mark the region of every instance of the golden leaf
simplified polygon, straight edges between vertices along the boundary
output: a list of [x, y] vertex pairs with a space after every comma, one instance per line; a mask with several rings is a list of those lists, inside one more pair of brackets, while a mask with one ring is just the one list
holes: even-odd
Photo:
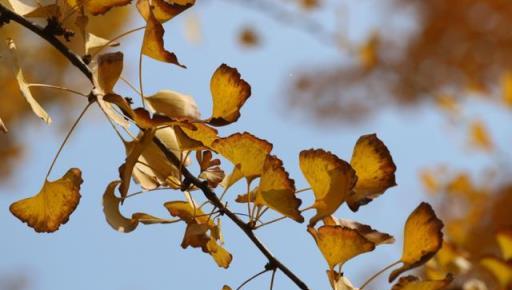
[[484, 258], [480, 260], [480, 264], [490, 272], [491, 272], [496, 279], [499, 283], [502, 289], [509, 289], [512, 285], [512, 262], [507, 262], [502, 260], [495, 257], [490, 256]]
[[327, 273], [329, 281], [333, 290], [357, 290], [359, 289], [355, 288], [348, 278], [339, 273], [334, 270], [327, 270]]
[[318, 247], [322, 253], [328, 264], [331, 271], [337, 265], [343, 266], [344, 263], [354, 257], [367, 252], [373, 251], [375, 247], [375, 244], [369, 241], [355, 230], [341, 226], [336, 226], [324, 225], [317, 230], [312, 227], [308, 227], [308, 232], [312, 235], [316, 242]]
[[251, 94], [251, 87], [246, 81], [242, 79], [240, 73], [234, 68], [230, 67], [223, 63], [214, 73], [211, 79], [210, 86], [213, 102], [213, 110], [212, 115], [208, 121], [211, 125], [218, 126], [224, 126], [237, 121], [240, 116], [240, 110], [243, 105], [250, 96]]
[[42, 188], [38, 194], [32, 197], [26, 198], [11, 204], [10, 209], [11, 213], [31, 227], [37, 232], [54, 232], [58, 230], [61, 225], [66, 223], [78, 204], [80, 199], [80, 186], [83, 182], [80, 169], [73, 168], [68, 170], [64, 176], [57, 180], [53, 181], [46, 180]]
[[227, 269], [229, 266], [232, 260], [232, 255], [220, 245], [214, 240], [216, 239], [211, 238], [209, 242], [207, 243], [207, 247], [208, 251], [218, 266]]
[[348, 163], [329, 152], [319, 149], [309, 149], [301, 152], [299, 157], [301, 170], [306, 179], [311, 186], [315, 196], [315, 202], [313, 206], [317, 211], [316, 215], [311, 218], [309, 225], [313, 226], [321, 219], [334, 213], [345, 200], [351, 195], [353, 187], [356, 183], [357, 179], [356, 173]]
[[33, 10], [22, 16], [33, 18], [54, 18], [59, 19], [61, 15], [60, 7], [56, 4], [51, 4], [49, 5], [41, 6], [37, 7]]
[[193, 97], [173, 91], [169, 90], [159, 90], [155, 95], [143, 98], [148, 104], [150, 108], [154, 110], [154, 112], [161, 114], [170, 118], [181, 118], [191, 120], [195, 120], [199, 119], [200, 115], [198, 107], [196, 102]]
[[420, 280], [416, 277], [411, 275], [410, 276], [402, 277], [399, 280], [390, 290], [441, 290], [446, 289], [453, 279], [451, 275], [446, 276], [443, 280]]
[[123, 6], [131, 3], [131, 0], [75, 0], [67, 0], [67, 3], [72, 7], [85, 7], [88, 12], [94, 16], [106, 13], [111, 9], [117, 7]]
[[249, 133], [246, 132], [242, 133], [236, 133], [228, 137], [215, 140], [211, 145], [214, 150], [218, 152], [236, 166], [240, 165], [239, 168], [235, 167], [235, 170], [239, 170], [242, 176], [246, 178], [250, 182], [262, 174], [263, 166], [267, 156], [273, 148], [272, 144], [265, 140], [257, 138]]
[[172, 201], [164, 203], [164, 205], [173, 217], [174, 216], [178, 217], [188, 223], [193, 223], [193, 222], [205, 224], [209, 225], [210, 228], [213, 228], [215, 225], [213, 221], [200, 209], [189, 201]]
[[354, 188], [355, 193], [347, 198], [347, 203], [352, 211], [357, 211], [360, 206], [368, 203], [375, 198], [386, 191], [387, 189], [396, 185], [395, 178], [396, 167], [389, 151], [383, 142], [377, 138], [376, 134], [362, 135], [358, 140], [354, 148], [351, 163], [352, 168], [354, 169], [358, 177], [357, 182]]
[[94, 85], [95, 83], [96, 88], [100, 90], [103, 95], [113, 93], [113, 89], [120, 77], [123, 69], [123, 56], [122, 52], [115, 52], [113, 53], [107, 53], [99, 55], [97, 59], [97, 64], [93, 71]]
[[125, 233], [128, 233], [136, 229], [139, 223], [148, 224], [154, 224], [158, 223], [160, 224], [171, 223], [175, 220], [162, 219], [143, 213], [134, 213], [130, 220], [122, 215], [119, 209], [119, 207], [123, 199], [118, 197], [114, 194], [116, 188], [120, 183], [120, 181], [112, 181], [107, 187], [103, 195], [103, 210], [106, 220], [111, 227], [117, 231]]
[[492, 151], [494, 146], [491, 138], [484, 123], [479, 120], [473, 120], [470, 125], [469, 132], [469, 141], [472, 146], [479, 149], [486, 151]]
[[178, 141], [181, 150], [195, 150], [207, 148], [211, 148], [213, 142], [218, 138], [218, 134], [217, 130], [205, 124], [201, 123], [195, 123], [194, 125], [195, 129], [193, 129], [182, 127], [176, 127], [176, 134]]
[[16, 78], [20, 92], [29, 104], [33, 112], [46, 123], [49, 124], [53, 121], [51, 118], [32, 95], [28, 83], [26, 82], [17, 57], [15, 44], [13, 40], [9, 38], [7, 41], [8, 47], [12, 57], [14, 66], [14, 70], [16, 75]]
[[376, 230], [367, 225], [359, 223], [355, 221], [347, 219], [337, 219], [332, 216], [325, 217], [323, 220], [326, 225], [336, 225], [341, 226], [355, 230], [364, 237], [368, 240], [376, 245], [385, 244], [391, 244], [395, 242], [394, 237], [386, 233], [383, 233]]
[[143, 132], [142, 136], [136, 140], [134, 144], [127, 153], [124, 164], [119, 167], [119, 172], [121, 183], [119, 187], [119, 191], [123, 199], [127, 194], [129, 187], [133, 170], [135, 166], [143, 152], [152, 142], [155, 132], [154, 130], [148, 130]]
[[142, 47], [142, 53], [147, 56], [159, 61], [170, 63], [186, 68], [186, 67], [180, 64], [175, 54], [168, 51], [164, 47], [164, 43], [163, 38], [165, 30], [162, 25], [155, 17], [152, 11], [148, 9], [146, 29], [145, 30]]
[[88, 55], [94, 54], [104, 47], [107, 46], [112, 47], [119, 46], [120, 42], [112, 42], [111, 40], [103, 38], [91, 33], [86, 33], [85, 38], [85, 54]]
[[295, 188], [294, 181], [289, 178], [289, 174], [284, 169], [282, 161], [276, 157], [269, 154], [266, 158], [256, 195], [256, 203], [259, 204], [265, 205], [298, 222], [302, 223], [304, 219], [299, 210], [302, 201], [295, 196]]
[[498, 231], [496, 238], [501, 250], [502, 255], [505, 260], [512, 260], [512, 228], [503, 228]]
[[187, 225], [182, 243], [181, 242], [181, 247], [185, 249], [189, 246], [196, 248], [202, 248], [207, 253], [207, 244], [211, 238], [207, 234], [209, 229], [209, 225], [195, 222], [188, 222]]
[[166, 1], [162, 0], [150, 0], [152, 1], [144, 0], [138, 0], [136, 5], [140, 13], [146, 21], [147, 21], [150, 16], [150, 1], [151, 3], [152, 13], [157, 21], [163, 23], [173, 18], [187, 9], [194, 5], [195, 1], [196, 0], [173, 1], [170, 3]]
[[0, 131], [2, 131], [4, 133], [8, 133], [8, 130], [1, 118], [0, 119]]
[[409, 215], [404, 228], [404, 242], [402, 256], [400, 260], [403, 264], [401, 267], [393, 271], [389, 276], [389, 282], [391, 282], [402, 273], [406, 271], [419, 266], [423, 264], [433, 257], [442, 246], [443, 238], [442, 229], [443, 225], [442, 221], [437, 218], [433, 209], [428, 203], [423, 202]]
[[511, 71], [507, 71], [502, 75], [501, 82], [502, 94], [502, 98], [504, 103], [507, 107], [512, 108], [512, 73]]

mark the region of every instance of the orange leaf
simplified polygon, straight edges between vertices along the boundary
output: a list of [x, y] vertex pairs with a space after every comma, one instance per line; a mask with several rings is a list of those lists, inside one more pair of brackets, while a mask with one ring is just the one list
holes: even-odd
[[376, 245], [385, 244], [391, 244], [395, 241], [394, 237], [386, 233], [383, 233], [376, 230], [367, 225], [359, 223], [355, 221], [346, 219], [337, 219], [331, 216], [322, 219], [326, 225], [336, 225], [341, 226], [355, 230], [364, 237], [368, 240]]

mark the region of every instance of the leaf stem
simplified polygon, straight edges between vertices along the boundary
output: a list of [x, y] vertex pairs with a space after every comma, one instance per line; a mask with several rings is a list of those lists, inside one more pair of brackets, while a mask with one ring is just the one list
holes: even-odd
[[139, 54], [139, 67], [138, 71], [139, 85], [139, 89], [142, 105], [144, 109], [145, 107], [145, 103], [143, 90], [142, 71], [142, 64], [143, 60], [142, 45]]
[[255, 229], [261, 228], [262, 227], [266, 225], [267, 225], [283, 220], [287, 218], [287, 216], [281, 216], [281, 217], [265, 222], [255, 227]]
[[275, 276], [276, 274], [276, 269], [274, 269], [272, 273], [270, 284], [270, 290], [273, 290]]
[[398, 261], [394, 262], [391, 264], [385, 267], [376, 273], [366, 280], [363, 284], [359, 289], [362, 290], [377, 277], [385, 272], [391, 268], [395, 266], [401, 262], [399, 259]]
[[82, 111], [68, 132], [65, 137], [56, 154], [54, 158], [46, 175], [45, 180], [47, 180], [59, 156], [72, 133], [82, 118], [85, 114], [92, 103], [89, 102]]
[[64, 87], [54, 85], [37, 83], [29, 83], [28, 86], [31, 87], [40, 87], [56, 89], [79, 95], [84, 97], [88, 97], [88, 95], [86, 94], [84, 94], [75, 90]]
[[298, 190], [295, 191], [295, 194], [311, 190], [313, 189], [310, 187], [309, 188], [305, 188]]
[[269, 271], [269, 269], [265, 269], [260, 272], [252, 276], [245, 281], [237, 288], [235, 289], [238, 290], [239, 290], [248, 283], [259, 276]]
[[117, 40], [132, 33], [139, 31], [146, 28], [146, 26], [142, 26], [142, 27], [135, 28], [120, 34], [111, 39], [105, 44], [98, 49], [91, 57], [93, 58], [104, 49]]

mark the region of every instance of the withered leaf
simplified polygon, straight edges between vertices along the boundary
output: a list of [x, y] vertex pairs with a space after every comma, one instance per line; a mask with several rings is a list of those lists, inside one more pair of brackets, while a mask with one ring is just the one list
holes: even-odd
[[390, 290], [441, 290], [446, 289], [453, 279], [451, 275], [446, 276], [443, 280], [420, 280], [419, 278], [409, 275], [411, 276], [401, 277], [399, 280]]
[[[175, 1], [170, 2], [162, 0], [150, 0], [152, 1], [144, 0], [138, 0], [136, 5], [140, 13], [146, 21], [148, 20], [151, 7], [155, 19], [161, 23], [163, 23], [170, 20], [181, 13], [195, 4], [195, 0], [191, 0]], [[151, 6], [149, 5], [151, 1]]]

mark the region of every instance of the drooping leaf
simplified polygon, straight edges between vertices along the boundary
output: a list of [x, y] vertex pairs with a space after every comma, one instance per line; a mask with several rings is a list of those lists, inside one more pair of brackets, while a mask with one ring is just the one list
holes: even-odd
[[387, 189], [396, 185], [395, 178], [396, 167], [389, 151], [383, 142], [377, 138], [376, 134], [362, 135], [358, 140], [354, 148], [351, 163], [352, 168], [356, 171], [358, 179], [354, 189], [355, 193], [347, 198], [347, 203], [352, 211], [357, 211], [360, 206], [368, 203], [375, 198], [386, 191]]
[[263, 166], [266, 158], [272, 149], [272, 144], [265, 140], [257, 138], [249, 133], [246, 132], [242, 133], [236, 133], [228, 137], [215, 140], [211, 145], [214, 150], [218, 152], [236, 166], [240, 168], [234, 170], [239, 170], [242, 176], [246, 178], [250, 182], [262, 174]]
[[189, 246], [196, 248], [202, 248], [204, 252], [207, 252], [207, 243], [209, 242], [210, 238], [207, 233], [210, 229], [208, 224], [199, 223], [195, 222], [188, 222], [187, 225], [181, 246], [184, 250]]
[[505, 260], [512, 260], [512, 228], [503, 228], [498, 231], [496, 238], [501, 250], [502, 255]]
[[29, 88], [29, 84], [26, 82], [17, 57], [15, 44], [13, 40], [9, 38], [7, 41], [8, 47], [12, 57], [14, 66], [14, 71], [16, 75], [16, 78], [20, 92], [29, 104], [33, 112], [46, 123], [49, 124], [53, 121], [48, 114], [41, 106], [34, 97], [33, 97]]
[[345, 200], [351, 195], [353, 187], [356, 183], [357, 179], [356, 173], [348, 163], [342, 160], [332, 153], [319, 149], [309, 149], [301, 152], [299, 158], [301, 171], [312, 188], [315, 196], [315, 202], [313, 206], [317, 211], [316, 215], [312, 217], [309, 224], [313, 226], [321, 219], [334, 213]]
[[148, 224], [152, 224], [160, 223], [162, 224], [175, 222], [172, 220], [158, 218], [144, 213], [134, 213], [131, 218], [127, 218], [122, 215], [119, 208], [122, 201], [123, 200], [115, 195], [115, 191], [116, 187], [120, 184], [120, 181], [112, 181], [107, 187], [103, 195], [103, 211], [105, 215], [106, 220], [111, 227], [115, 230], [124, 233], [128, 233], [136, 229], [139, 223]]
[[339, 273], [334, 270], [327, 270], [327, 273], [330, 284], [332, 289], [335, 290], [358, 290], [358, 288], [354, 287], [350, 280], [344, 276], [343, 277], [343, 273]]
[[170, 118], [182, 118], [192, 120], [196, 120], [200, 118], [200, 113], [196, 102], [193, 97], [177, 92], [169, 90], [159, 90], [156, 94], [143, 98], [148, 104], [155, 112], [166, 116]]
[[385, 244], [391, 244], [395, 241], [394, 237], [386, 233], [383, 233], [376, 230], [367, 225], [351, 220], [347, 219], [337, 219], [332, 216], [330, 216], [323, 219], [324, 223], [327, 225], [336, 225], [346, 227], [355, 230], [367, 239], [376, 245]]
[[400, 260], [403, 264], [401, 267], [393, 271], [389, 276], [389, 281], [391, 282], [402, 273], [406, 271], [419, 266], [423, 264], [433, 257], [442, 246], [443, 238], [442, 229], [443, 225], [442, 221], [437, 218], [433, 209], [428, 203], [423, 202], [409, 215], [404, 228], [404, 242], [402, 256]]
[[328, 264], [331, 271], [337, 265], [342, 265], [347, 261], [354, 257], [367, 252], [373, 251], [375, 247], [375, 244], [369, 241], [355, 230], [341, 226], [336, 226], [324, 225], [317, 230], [312, 227], [308, 227], [308, 232], [312, 235], [316, 242], [318, 247], [322, 253]]
[[204, 179], [208, 181], [208, 187], [215, 188], [223, 180], [225, 175], [224, 172], [220, 166], [220, 159], [213, 159], [212, 151], [206, 150], [204, 151], [196, 151], [196, 158], [199, 164], [201, 172], [199, 176], [200, 179]]
[[123, 69], [123, 61], [124, 57], [122, 52], [114, 52], [112, 53], [108, 53], [102, 54], [98, 56], [96, 66], [93, 70], [93, 77], [96, 88], [100, 90], [103, 95], [113, 93], [113, 89], [120, 77]]
[[282, 161], [276, 157], [268, 154], [264, 163], [263, 169], [256, 195], [256, 203], [259, 204], [265, 205], [298, 222], [302, 223], [304, 219], [299, 210], [302, 201], [295, 196], [295, 185], [293, 180], [289, 176], [288, 172], [285, 171]]
[[451, 275], [446, 276], [443, 280], [421, 280], [415, 276], [409, 275], [411, 276], [401, 277], [399, 280], [390, 290], [441, 290], [446, 289], [453, 279]]
[[240, 73], [234, 68], [230, 67], [223, 63], [214, 73], [211, 79], [210, 86], [213, 102], [213, 110], [211, 118], [207, 121], [212, 125], [217, 126], [224, 126], [237, 121], [240, 116], [240, 110], [243, 105], [250, 96], [251, 94], [251, 87], [246, 81], [242, 79]]
[[150, 12], [150, 7], [149, 3], [150, 1], [155, 19], [161, 23], [163, 23], [170, 20], [181, 13], [195, 4], [195, 0], [189, 0], [175, 1], [169, 2], [162, 0], [150, 0], [152, 1], [144, 0], [138, 0], [136, 5], [140, 13], [147, 22]]
[[26, 198], [11, 204], [10, 209], [11, 213], [31, 227], [37, 232], [54, 232], [58, 230], [61, 225], [66, 223], [73, 212], [76, 208], [80, 200], [80, 186], [83, 182], [80, 169], [73, 168], [68, 170], [64, 176], [57, 180], [53, 181], [46, 181], [38, 194], [32, 197]]
[[147, 21], [143, 40], [142, 49], [143, 54], [152, 58], [159, 61], [170, 63], [186, 68], [186, 67], [180, 64], [175, 54], [168, 51], [164, 48], [164, 43], [163, 38], [165, 30], [160, 22], [156, 19], [154, 14], [151, 9], [148, 8]]
[[502, 289], [509, 289], [512, 285], [512, 262], [507, 262], [502, 260], [495, 257], [489, 256], [480, 260], [480, 264], [490, 272], [495, 277]]
[[176, 136], [181, 150], [190, 150], [207, 149], [212, 148], [212, 144], [218, 137], [218, 133], [216, 129], [202, 123], [194, 123], [194, 129], [183, 127], [176, 127]]

